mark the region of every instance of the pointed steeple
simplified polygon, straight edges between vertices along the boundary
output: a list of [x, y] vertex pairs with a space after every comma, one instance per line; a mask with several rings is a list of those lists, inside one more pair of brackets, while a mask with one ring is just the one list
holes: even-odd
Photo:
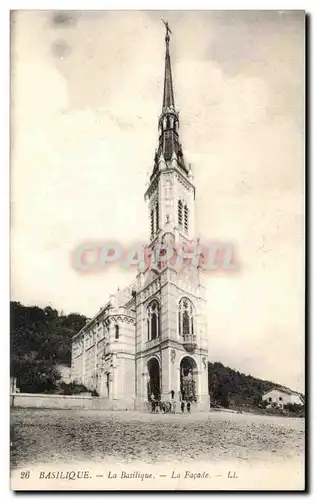
[[183, 155], [182, 148], [179, 138], [179, 115], [175, 108], [174, 94], [172, 76], [170, 54], [169, 46], [171, 29], [170, 29], [167, 22], [163, 21], [166, 27], [165, 42], [166, 49], [165, 54], [164, 86], [162, 108], [158, 126], [159, 130], [159, 141], [157, 151], [155, 155], [153, 172], [150, 179], [152, 179], [160, 170], [159, 158], [163, 155], [166, 167], [180, 168], [188, 176], [188, 168], [186, 167]]
[[162, 112], [166, 110], [167, 108], [171, 107], [175, 108], [174, 94], [173, 87], [172, 77], [171, 64], [169, 49], [169, 44], [170, 40], [169, 33], [171, 33], [169, 28], [168, 23], [165, 23], [166, 29], [165, 42], [166, 46], [165, 59], [164, 87], [163, 98]]

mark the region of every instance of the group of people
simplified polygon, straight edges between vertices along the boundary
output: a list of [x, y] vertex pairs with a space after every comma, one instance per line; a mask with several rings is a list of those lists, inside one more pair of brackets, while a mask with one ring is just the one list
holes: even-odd
[[175, 413], [176, 409], [176, 401], [172, 398], [171, 401], [161, 401], [161, 399], [159, 395], [156, 399], [154, 395], [155, 394], [151, 394], [150, 401], [151, 399], [151, 412], [153, 413], [157, 413], [161, 412], [166, 413]]
[[[156, 396], [152, 393], [150, 397], [151, 409], [151, 413], [161, 413], [159, 412], [167, 413], [171, 413], [176, 414], [176, 408], [175, 391], [170, 391], [171, 396], [170, 401], [161, 401], [160, 395]], [[190, 401], [182, 401], [180, 406], [182, 415], [185, 411], [186, 406], [187, 413], [191, 414], [191, 405]]]
[[181, 412], [182, 414], [185, 413], [185, 402], [186, 404], [187, 413], [191, 414], [191, 405], [190, 401], [184, 402], [186, 401], [182, 401], [181, 404]]

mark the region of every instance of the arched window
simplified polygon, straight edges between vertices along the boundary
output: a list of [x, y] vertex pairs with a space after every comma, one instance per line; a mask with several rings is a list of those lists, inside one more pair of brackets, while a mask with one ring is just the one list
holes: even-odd
[[154, 236], [154, 210], [152, 209], [150, 213], [150, 224], [151, 234], [151, 238], [155, 237]]
[[[173, 144], [171, 132], [167, 131], [166, 133], [165, 131], [164, 150], [164, 159], [167, 161], [171, 160], [173, 147], [172, 149]], [[169, 129], [169, 121], [167, 124], [167, 125]]]
[[159, 316], [160, 316], [159, 306], [158, 301], [154, 300], [149, 304], [148, 309], [147, 323], [148, 329], [148, 340], [152, 340], [158, 337], [160, 333], [159, 331], [160, 329], [160, 320]]
[[119, 339], [119, 327], [116, 323], [115, 328], [115, 339]]
[[187, 233], [188, 231], [188, 208], [186, 204], [184, 207], [184, 228]]
[[159, 203], [157, 202], [155, 207], [156, 225], [156, 232], [158, 232], [159, 228]]
[[181, 200], [179, 200], [178, 203], [178, 223], [180, 227], [182, 227], [183, 219], [183, 204]]
[[179, 322], [178, 326], [179, 328], [179, 335], [185, 335], [194, 334], [194, 310], [192, 302], [186, 298], [182, 298], [179, 304], [178, 320]]

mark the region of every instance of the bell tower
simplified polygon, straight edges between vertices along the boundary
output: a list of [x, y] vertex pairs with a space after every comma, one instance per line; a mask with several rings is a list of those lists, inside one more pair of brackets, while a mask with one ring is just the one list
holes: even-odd
[[144, 197], [148, 202], [149, 213], [150, 241], [155, 243], [160, 240], [164, 232], [174, 232], [178, 235], [176, 243], [192, 240], [194, 236], [194, 211], [195, 189], [191, 167], [185, 160], [179, 134], [180, 123], [179, 114], [176, 109], [175, 104], [169, 45], [170, 40], [168, 24], [166, 24], [164, 85], [162, 107], [161, 113], [158, 122], [158, 145], [155, 153], [154, 162], [149, 185]]
[[[169, 261], [165, 265], [153, 270], [148, 263], [146, 270], [139, 271], [136, 299], [136, 400], [139, 406], [149, 399], [151, 394], [169, 402], [172, 393], [178, 403], [182, 400], [189, 400], [199, 409], [209, 409], [207, 360], [208, 356], [207, 332], [205, 317], [205, 290], [200, 281], [199, 268], [181, 272]], [[156, 245], [165, 244], [172, 245], [175, 250], [194, 245], [195, 231], [195, 188], [191, 167], [185, 160], [179, 134], [180, 122], [175, 103], [170, 54], [170, 30], [166, 22], [165, 47], [164, 87], [161, 113], [158, 120], [158, 144], [155, 152], [153, 166], [145, 196], [148, 205], [149, 225], [149, 248], [153, 251]]]

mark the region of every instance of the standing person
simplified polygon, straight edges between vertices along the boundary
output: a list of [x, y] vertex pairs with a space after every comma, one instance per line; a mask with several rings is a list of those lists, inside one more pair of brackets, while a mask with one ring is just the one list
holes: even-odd
[[157, 413], [160, 413], [162, 410], [162, 406], [160, 393], [157, 398], [157, 403], [156, 407]]
[[189, 400], [187, 403], [187, 410], [190, 415], [191, 409], [191, 404]]
[[182, 415], [184, 413], [185, 405], [184, 401], [182, 401], [181, 404], [181, 409]]
[[155, 411], [155, 398], [153, 393], [152, 392], [150, 397], [151, 401], [151, 408], [153, 414]]

